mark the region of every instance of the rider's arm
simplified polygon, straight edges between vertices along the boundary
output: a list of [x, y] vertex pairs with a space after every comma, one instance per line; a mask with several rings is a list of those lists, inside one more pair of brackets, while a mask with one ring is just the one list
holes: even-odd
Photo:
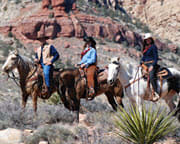
[[158, 58], [158, 53], [157, 48], [154, 44], [152, 47], [153, 47], [153, 57], [154, 57], [153, 61], [152, 65], [153, 63], [153, 66], [157, 64]]
[[38, 55], [39, 54], [35, 53], [35, 59], [38, 59]]
[[93, 47], [90, 51], [90, 58], [89, 56], [85, 64], [86, 65], [86, 69], [89, 65], [96, 63], [97, 54], [95, 49]]
[[59, 54], [55, 48], [53, 48], [55, 47], [51, 45], [50, 50], [50, 52], [53, 57], [53, 60], [52, 58], [51, 63], [53, 63], [59, 58]]
[[140, 65], [141, 64], [145, 61], [145, 57], [143, 56], [140, 61]]

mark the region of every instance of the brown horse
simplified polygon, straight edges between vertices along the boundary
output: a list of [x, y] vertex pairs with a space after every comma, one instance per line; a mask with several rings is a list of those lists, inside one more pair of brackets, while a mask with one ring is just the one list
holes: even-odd
[[[64, 100], [65, 107], [67, 107], [69, 109], [77, 112], [77, 121], [79, 121], [79, 117], [80, 101], [81, 98], [87, 98], [88, 93], [87, 92], [87, 85], [86, 78], [81, 76], [79, 69], [77, 68], [73, 69], [65, 69], [61, 71], [59, 79], [61, 95], [62, 96], [61, 98], [63, 102]], [[117, 103], [123, 107], [122, 99], [123, 95], [123, 91], [122, 86], [119, 80], [116, 81], [114, 85], [111, 86], [107, 84], [107, 70], [106, 70], [97, 75], [97, 79], [96, 92], [96, 96], [100, 96], [99, 95], [104, 93], [106, 96], [113, 109], [116, 111], [117, 110], [117, 106], [116, 102], [117, 101]], [[117, 100], [115, 101], [114, 97]]]
[[[33, 103], [33, 107], [36, 114], [37, 108], [37, 101], [38, 97], [42, 98], [43, 99], [47, 99], [50, 97], [43, 97], [41, 93], [42, 89], [41, 87], [43, 82], [43, 78], [41, 77], [37, 71], [38, 67], [28, 60], [19, 55], [18, 51], [16, 50], [12, 51], [11, 51], [7, 59], [2, 68], [3, 71], [7, 73], [8, 73], [14, 69], [17, 68], [17, 69], [19, 73], [19, 85], [21, 89], [22, 93], [22, 104], [23, 110], [26, 106], [27, 100], [29, 96], [32, 96]], [[54, 80], [52, 86], [52, 90], [53, 92], [57, 91], [59, 94], [58, 84], [59, 86], [58, 80], [59, 72], [54, 72], [53, 74], [53, 78]]]

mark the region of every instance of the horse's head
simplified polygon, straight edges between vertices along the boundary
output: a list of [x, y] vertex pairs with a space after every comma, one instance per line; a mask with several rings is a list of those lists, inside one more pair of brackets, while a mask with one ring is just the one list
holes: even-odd
[[2, 70], [7, 73], [10, 71], [11, 71], [15, 68], [17, 67], [18, 59], [19, 55], [17, 50], [13, 50], [15, 51], [11, 51], [8, 56], [3, 66], [2, 65]]
[[120, 68], [120, 61], [119, 63], [120, 58], [118, 57], [113, 57], [115, 58], [111, 58], [110, 61], [111, 61], [109, 65], [108, 66], [108, 76], [107, 80], [110, 85], [111, 85], [116, 81]]

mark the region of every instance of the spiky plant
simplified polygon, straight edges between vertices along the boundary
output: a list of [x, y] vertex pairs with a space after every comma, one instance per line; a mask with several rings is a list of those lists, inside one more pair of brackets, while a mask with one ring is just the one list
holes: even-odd
[[176, 118], [172, 118], [173, 113], [169, 114], [168, 115], [166, 110], [162, 110], [160, 107], [154, 110], [152, 108], [152, 104], [147, 110], [144, 105], [141, 111], [139, 111], [137, 107], [130, 106], [128, 109], [128, 113], [125, 109], [121, 108], [115, 117], [115, 123], [117, 127], [117, 134], [125, 140], [132, 142], [136, 144], [152, 144], [156, 141], [160, 139], [171, 132], [175, 131], [177, 127], [178, 126], [172, 125]]

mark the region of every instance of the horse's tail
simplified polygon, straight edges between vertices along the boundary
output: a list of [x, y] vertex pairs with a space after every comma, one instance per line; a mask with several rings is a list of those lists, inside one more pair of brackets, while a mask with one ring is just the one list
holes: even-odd
[[175, 75], [179, 75], [180, 77], [180, 71], [179, 71], [176, 69], [172, 68], [168, 68], [173, 76]]

